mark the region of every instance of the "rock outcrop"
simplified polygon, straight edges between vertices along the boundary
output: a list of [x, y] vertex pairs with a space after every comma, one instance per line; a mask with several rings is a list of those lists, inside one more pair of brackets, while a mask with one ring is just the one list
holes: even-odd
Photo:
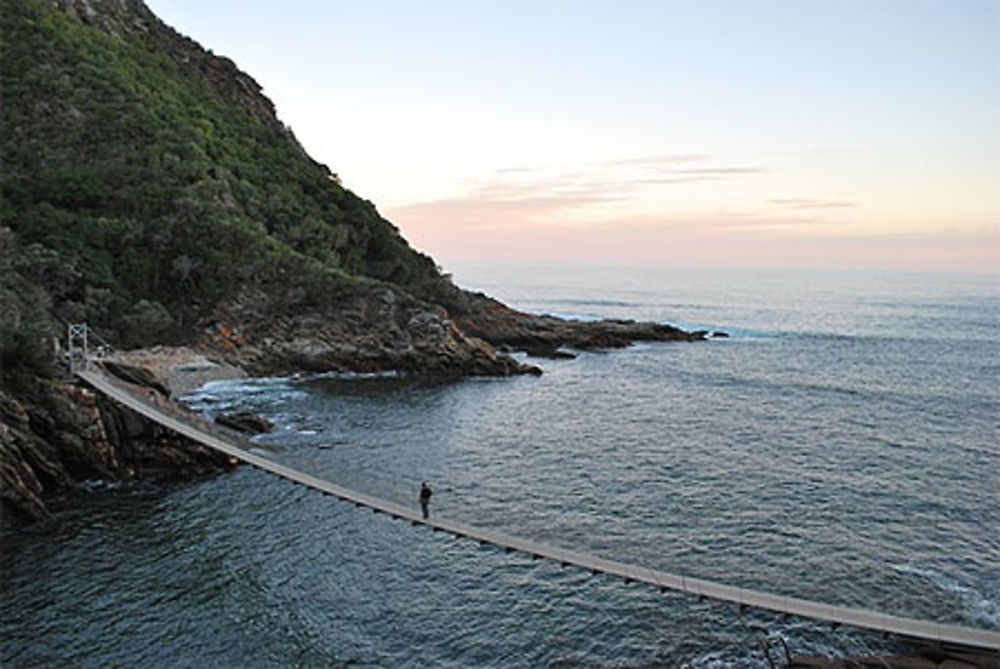
[[166, 397], [174, 398], [191, 392], [211, 381], [246, 378], [245, 371], [220, 359], [207, 358], [204, 352], [183, 346], [155, 346], [107, 355], [100, 359], [100, 364], [106, 371], [124, 381], [149, 388]]
[[249, 411], [239, 411], [228, 413], [221, 413], [215, 416], [215, 422], [220, 425], [246, 434], [261, 434], [269, 432], [274, 428], [274, 424], [257, 414]]
[[203, 346], [257, 376], [306, 372], [319, 373], [335, 371], [370, 372], [390, 370], [435, 375], [463, 376], [537, 374], [542, 371], [534, 366], [521, 364], [480, 338], [467, 336], [442, 306], [431, 305], [384, 285], [374, 284], [368, 289], [358, 291], [311, 312], [286, 311], [264, 293], [246, 294], [217, 311], [217, 321], [206, 328]]
[[483, 294], [467, 293], [461, 314], [456, 318], [457, 325], [468, 335], [482, 339], [497, 347], [523, 351], [539, 357], [561, 357], [561, 348], [568, 347], [583, 350], [621, 348], [638, 341], [701, 341], [707, 338], [705, 332], [688, 332], [672, 326], [651, 322], [641, 322], [629, 320], [571, 321], [548, 315], [534, 315], [515, 310]]
[[46, 499], [69, 492], [88, 480], [184, 480], [230, 469], [235, 465], [228, 457], [175, 434], [116, 404], [85, 387], [70, 382], [21, 393], [17, 398], [5, 391], [0, 391], [0, 525], [10, 525], [45, 518], [48, 514]]
[[203, 330], [202, 347], [257, 376], [298, 373], [398, 371], [435, 375], [457, 376], [541, 374], [539, 367], [518, 362], [508, 354], [520, 351], [539, 358], [574, 358], [574, 354], [564, 349], [590, 350], [625, 347], [637, 341], [705, 341], [707, 331], [691, 332], [660, 323], [625, 320], [572, 321], [548, 315], [536, 315], [517, 311], [487, 296], [459, 290], [444, 306], [430, 304], [384, 284], [374, 284], [311, 311], [287, 310], [264, 292], [248, 292], [216, 311], [215, 320]]

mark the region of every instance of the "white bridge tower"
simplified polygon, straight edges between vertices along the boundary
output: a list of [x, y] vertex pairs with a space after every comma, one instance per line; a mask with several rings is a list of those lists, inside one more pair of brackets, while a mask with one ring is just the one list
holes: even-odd
[[68, 324], [68, 357], [71, 375], [75, 375], [77, 371], [87, 370], [89, 359], [88, 336], [88, 327], [86, 323], [71, 324]]

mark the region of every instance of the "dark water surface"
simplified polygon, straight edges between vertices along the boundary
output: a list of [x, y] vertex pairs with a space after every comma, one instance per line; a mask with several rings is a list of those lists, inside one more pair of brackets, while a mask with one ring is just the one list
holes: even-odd
[[[541, 378], [441, 381], [393, 376], [272, 379], [212, 384], [189, 399], [199, 411], [254, 409], [280, 424], [265, 440], [279, 449], [275, 457], [316, 475], [412, 505], [422, 479], [435, 487], [432, 513], [617, 560], [815, 600], [1000, 630], [1000, 293], [995, 278], [881, 277], [730, 273], [512, 272], [469, 270], [457, 279], [526, 309], [586, 318], [627, 316], [730, 331], [733, 338], [698, 344], [643, 344], [621, 351], [585, 353], [573, 361], [544, 361]], [[251, 468], [205, 481], [168, 487], [100, 485], [65, 504], [54, 522], [3, 535], [0, 661], [5, 666], [69, 665], [222, 666], [766, 666], [761, 641], [781, 637], [797, 652], [842, 654], [906, 649], [891, 639], [698, 601], [457, 540], [337, 502]]]

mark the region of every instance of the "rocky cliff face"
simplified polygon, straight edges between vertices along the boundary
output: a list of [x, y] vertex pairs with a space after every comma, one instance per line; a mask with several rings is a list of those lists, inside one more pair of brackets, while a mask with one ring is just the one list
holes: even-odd
[[0, 527], [43, 519], [48, 515], [45, 500], [59, 494], [71, 492], [84, 480], [180, 480], [207, 475], [232, 468], [234, 464], [225, 456], [168, 431], [86, 388], [67, 383], [20, 393], [18, 398], [0, 390]]
[[284, 309], [265, 293], [249, 293], [217, 310], [217, 321], [207, 328], [203, 342], [208, 349], [256, 375], [269, 375], [302, 372], [353, 371], [367, 372], [391, 370], [427, 374], [450, 375], [506, 375], [541, 372], [535, 366], [521, 364], [496, 350], [483, 339], [466, 336], [443, 307], [425, 303], [388, 286], [375, 284], [358, 290], [343, 299], [329, 302], [322, 310], [306, 312]]

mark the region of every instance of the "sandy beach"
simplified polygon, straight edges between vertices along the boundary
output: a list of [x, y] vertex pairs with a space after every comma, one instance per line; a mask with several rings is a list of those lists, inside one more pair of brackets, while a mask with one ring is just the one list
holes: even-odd
[[189, 347], [172, 347], [159, 346], [150, 348], [116, 353], [102, 359], [103, 361], [143, 369], [154, 375], [170, 392], [170, 397], [175, 398], [191, 392], [212, 381], [248, 377], [245, 371], [228, 363], [208, 358], [203, 353]]

